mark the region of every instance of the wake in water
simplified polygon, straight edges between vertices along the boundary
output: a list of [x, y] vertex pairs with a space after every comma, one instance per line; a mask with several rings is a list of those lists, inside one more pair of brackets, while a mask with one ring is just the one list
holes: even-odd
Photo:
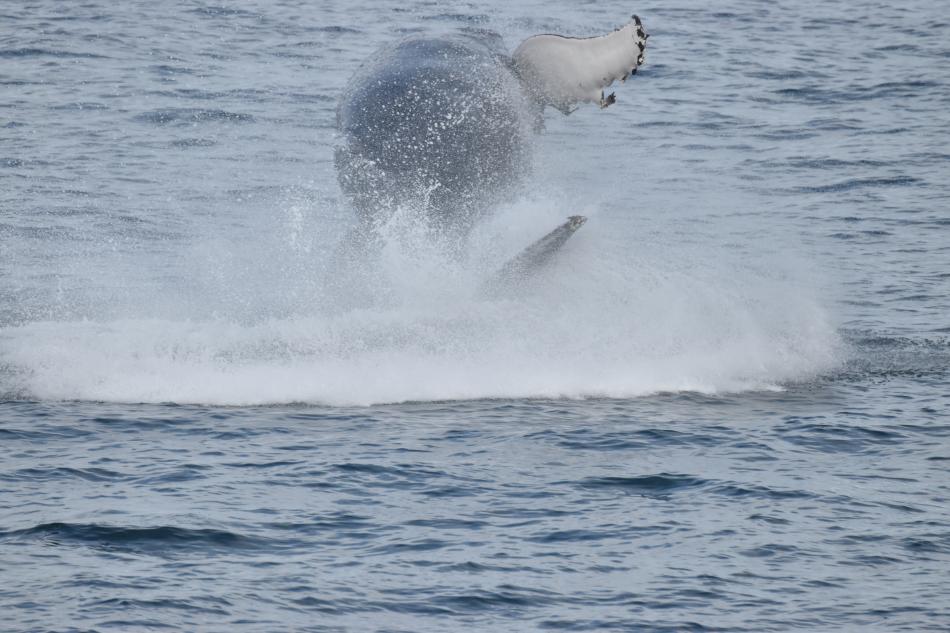
[[177, 279], [160, 290], [130, 291], [121, 310], [103, 307], [87, 296], [83, 318], [34, 321], [0, 329], [0, 392], [20, 398], [241, 405], [280, 403], [353, 404], [488, 398], [629, 397], [668, 391], [728, 392], [776, 388], [826, 370], [838, 362], [839, 346], [835, 329], [816, 298], [792, 278], [776, 278], [733, 260], [724, 245], [709, 245], [700, 252], [651, 238], [631, 239], [622, 223], [605, 213], [592, 219], [552, 264], [513, 295], [485, 296], [483, 283], [499, 265], [564, 218], [555, 201], [535, 198], [504, 207], [471, 236], [467, 257], [462, 258], [408, 208], [381, 227], [379, 259], [356, 275], [331, 274], [327, 249], [314, 251], [314, 244], [332, 244], [334, 239], [308, 222], [307, 212], [292, 204], [285, 223], [268, 237], [256, 232], [258, 249], [248, 249], [246, 240], [217, 244], [218, 260], [190, 261], [197, 284], [186, 301]]

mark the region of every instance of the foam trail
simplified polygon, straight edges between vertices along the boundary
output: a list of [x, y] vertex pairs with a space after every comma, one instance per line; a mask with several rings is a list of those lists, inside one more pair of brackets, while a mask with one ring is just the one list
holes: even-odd
[[[143, 296], [138, 313], [82, 320], [33, 322], [0, 329], [0, 391], [27, 398], [238, 405], [305, 403], [339, 405], [484, 398], [566, 397], [632, 397], [667, 391], [731, 392], [778, 388], [789, 381], [808, 379], [838, 363], [839, 340], [830, 319], [814, 296], [799, 284], [759, 273], [721, 253], [703, 253], [703, 259], [721, 262], [715, 267], [683, 265], [693, 254], [653, 243], [652, 256], [620, 239], [609, 218], [592, 221], [570, 243], [562, 255], [522, 296], [488, 300], [478, 294], [478, 287], [493, 267], [563, 219], [551, 201], [524, 201], [504, 210], [478, 230], [468, 260], [454, 260], [407, 213], [389, 226], [381, 260], [373, 273], [372, 301], [344, 310], [332, 295], [315, 293], [293, 310], [223, 311], [192, 310], [183, 317], [144, 318], [152, 312]], [[313, 288], [314, 281], [301, 275], [270, 279], [290, 296], [297, 287]], [[246, 302], [269, 301], [257, 294], [261, 283], [248, 281]], [[238, 279], [228, 279], [228, 297], [241, 293]], [[267, 261], [273, 245], [262, 245], [259, 257]], [[298, 222], [292, 238], [300, 241]]]

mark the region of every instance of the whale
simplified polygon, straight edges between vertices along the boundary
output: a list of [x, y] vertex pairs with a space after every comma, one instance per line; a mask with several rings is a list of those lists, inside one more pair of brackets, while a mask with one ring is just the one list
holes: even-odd
[[[533, 138], [543, 130], [545, 111], [550, 108], [568, 115], [586, 102], [604, 108], [616, 103], [615, 93], [605, 94], [606, 87], [635, 75], [643, 63], [648, 35], [636, 14], [627, 24], [604, 35], [582, 38], [553, 34], [531, 35], [508, 54], [500, 36], [489, 31], [471, 30], [436, 36], [411, 36], [382, 47], [361, 65], [344, 88], [337, 110], [336, 125], [340, 141], [335, 150], [334, 163], [341, 191], [357, 217], [346, 244], [366, 244], [374, 233], [398, 208], [413, 204], [433, 227], [449, 235], [464, 236], [499, 203], [515, 197], [531, 173]], [[570, 235], [583, 222], [570, 218], [563, 233]], [[550, 239], [546, 243], [561, 245], [564, 240]]]

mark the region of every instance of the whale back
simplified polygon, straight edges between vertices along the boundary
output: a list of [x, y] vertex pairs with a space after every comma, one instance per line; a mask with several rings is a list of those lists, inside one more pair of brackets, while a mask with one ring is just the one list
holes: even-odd
[[396, 203], [423, 203], [435, 220], [462, 229], [469, 227], [488, 206], [507, 195], [522, 178], [530, 160], [530, 137], [537, 107], [528, 100], [506, 57], [484, 40], [460, 35], [435, 38], [413, 37], [378, 52], [351, 78], [339, 106], [337, 123], [344, 142], [335, 156], [341, 185], [363, 217], [376, 215]]

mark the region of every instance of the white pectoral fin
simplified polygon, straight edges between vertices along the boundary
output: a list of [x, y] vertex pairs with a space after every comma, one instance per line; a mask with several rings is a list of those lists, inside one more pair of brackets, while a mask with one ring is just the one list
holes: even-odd
[[623, 81], [638, 70], [643, 61], [647, 35], [638, 16], [634, 16], [631, 22], [607, 35], [583, 39], [552, 35], [539, 35], [528, 38], [514, 52], [513, 61], [519, 76], [536, 98], [544, 104], [551, 105], [566, 113], [572, 111], [579, 102], [590, 102], [605, 107], [615, 102], [615, 95], [604, 96], [603, 90], [617, 80]]

